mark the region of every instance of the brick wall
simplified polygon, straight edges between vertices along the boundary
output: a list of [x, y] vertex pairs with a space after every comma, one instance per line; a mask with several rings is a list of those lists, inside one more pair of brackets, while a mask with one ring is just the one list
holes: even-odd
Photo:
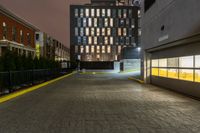
[[27, 33], [29, 33], [31, 37], [31, 42], [30, 46], [33, 48], [35, 48], [35, 31], [27, 26], [28, 25], [22, 24], [19, 22], [1, 13], [0, 14], [0, 40], [4, 39], [3, 38], [3, 22], [5, 22], [8, 29], [7, 34], [7, 40], [12, 41], [12, 27], [15, 26], [17, 31], [17, 37], [16, 42], [20, 43], [20, 30], [24, 31], [23, 32], [24, 38], [24, 45], [26, 46], [30, 45], [28, 44], [28, 40]]

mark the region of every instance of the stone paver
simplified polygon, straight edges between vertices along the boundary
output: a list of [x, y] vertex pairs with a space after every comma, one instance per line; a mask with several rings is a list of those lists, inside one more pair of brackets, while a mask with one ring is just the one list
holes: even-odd
[[200, 101], [195, 100], [179, 94], [157, 87], [149, 85], [144, 85], [128, 80], [126, 76], [121, 76], [117, 74], [105, 75], [87, 75], [77, 74], [73, 76], [62, 80], [35, 91], [22, 96], [0, 105], [0, 133], [200, 133]]

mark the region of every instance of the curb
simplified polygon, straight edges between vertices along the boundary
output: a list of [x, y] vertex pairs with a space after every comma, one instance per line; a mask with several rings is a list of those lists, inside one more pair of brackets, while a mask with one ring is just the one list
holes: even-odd
[[76, 71], [75, 71], [71, 73], [57, 78], [55, 79], [51, 79], [53, 80], [47, 81], [45, 82], [31, 87], [26, 89], [17, 91], [18, 92], [11, 93], [7, 95], [0, 97], [0, 103], [4, 103], [4, 102], [8, 101], [17, 97], [33, 91], [41, 88], [55, 82], [70, 76], [76, 73]]
[[133, 80], [142, 84], [144, 84], [144, 81], [137, 79], [133, 77], [130, 77], [127, 79], [132, 80]]

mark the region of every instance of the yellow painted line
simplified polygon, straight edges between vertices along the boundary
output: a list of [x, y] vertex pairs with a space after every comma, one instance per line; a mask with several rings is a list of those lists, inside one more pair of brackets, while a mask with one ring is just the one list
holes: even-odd
[[130, 77], [127, 79], [136, 81], [142, 84], [144, 83], [144, 81], [131, 77]]
[[19, 91], [13, 93], [0, 97], [0, 103], [2, 103], [8, 101], [17, 97], [25, 94], [35, 90], [40, 89], [40, 88], [55, 82], [59, 80], [63, 79], [72, 75], [76, 73], [75, 71], [71, 73], [60, 77], [46, 82], [42, 83], [38, 85], [36, 85], [32, 87]]

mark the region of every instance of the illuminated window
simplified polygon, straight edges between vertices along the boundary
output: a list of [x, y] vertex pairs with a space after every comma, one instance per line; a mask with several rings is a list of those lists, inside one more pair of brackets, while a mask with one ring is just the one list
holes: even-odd
[[100, 28], [95, 29], [97, 30], [97, 34], [96, 32], [97, 36], [100, 36]]
[[89, 9], [85, 9], [85, 13], [86, 15], [84, 16], [89, 17]]
[[86, 53], [89, 53], [89, 46], [87, 44], [86, 49]]
[[99, 53], [100, 53], [100, 46], [97, 46], [96, 48], [96, 52]]
[[110, 27], [113, 27], [113, 18], [110, 18]]
[[92, 37], [88, 37], [88, 44], [92, 44]]
[[138, 35], [141, 36], [141, 29], [138, 29]]
[[95, 50], [94, 46], [91, 46], [91, 53], [94, 53], [95, 51]]
[[121, 46], [118, 46], [118, 54], [122, 53], [121, 52]]
[[97, 37], [94, 37], [94, 43], [96, 46], [97, 42]]
[[159, 59], [159, 67], [167, 67], [167, 59]]
[[135, 20], [133, 19], [131, 19], [131, 28], [135, 28]]
[[105, 18], [104, 21], [104, 26], [107, 27], [108, 27], [108, 18]]
[[162, 77], [167, 77], [167, 69], [161, 69], [160, 67], [159, 72], [159, 76]]
[[111, 10], [109, 9], [107, 9], [107, 16], [110, 17], [111, 15]]
[[195, 82], [200, 82], [200, 70], [195, 70]]
[[178, 69], [168, 69], [168, 78], [178, 79]]
[[102, 28], [102, 36], [105, 36], [105, 28]]
[[115, 55], [115, 60], [118, 60], [118, 55]]
[[7, 39], [7, 29], [8, 31], [6, 23], [4, 21], [3, 23], [3, 39]]
[[83, 44], [86, 45], [87, 43], [87, 37], [85, 35], [83, 38]]
[[79, 12], [78, 9], [75, 9], [75, 17], [78, 17], [79, 16]]
[[83, 17], [84, 15], [84, 10], [82, 9], [80, 9], [80, 17]]
[[195, 68], [200, 68], [200, 55], [196, 55], [195, 58]]
[[89, 18], [88, 21], [88, 26], [91, 27], [92, 25], [92, 18]]
[[102, 9], [102, 17], [105, 17], [106, 13], [105, 14], [105, 9]]
[[194, 80], [193, 71], [194, 70], [186, 69], [179, 69], [179, 79], [183, 80], [192, 81]]
[[123, 35], [126, 36], [127, 35], [127, 31], [126, 28], [123, 28]]
[[78, 53], [78, 46], [75, 46], [75, 53]]
[[93, 9], [91, 9], [91, 16], [94, 17], [95, 15], [95, 10]]
[[98, 21], [97, 23], [97, 18], [94, 18], [94, 27], [97, 27]]
[[75, 36], [76, 36], [80, 35], [78, 33], [78, 28], [76, 26], [75, 31]]
[[86, 36], [89, 36], [89, 28], [85, 28], [85, 29], [86, 34], [85, 32]]
[[80, 49], [81, 53], [84, 53], [84, 47], [82, 46], [80, 46]]
[[99, 59], [100, 59], [100, 55], [97, 55], [96, 58]]
[[108, 37], [104, 37], [104, 43], [107, 44], [108, 44]]
[[121, 30], [121, 28], [118, 28], [118, 36], [121, 36], [122, 35]]
[[178, 58], [168, 58], [168, 67], [178, 67]]
[[112, 46], [113, 42], [113, 37], [110, 37], [110, 43]]
[[123, 9], [123, 17], [126, 18], [127, 16], [127, 10], [125, 9]]
[[158, 63], [159, 65], [158, 60], [159, 59], [156, 59], [152, 60], [151, 64], [152, 62], [152, 67], [158, 67]]
[[109, 46], [107, 46], [107, 53], [111, 53], [111, 47]]
[[86, 18], [83, 18], [83, 27], [86, 27], [87, 26], [87, 22]]
[[110, 36], [111, 34], [111, 28], [107, 28], [107, 36]]
[[159, 76], [159, 69], [157, 68], [152, 68], [151, 71], [151, 75], [155, 76]]
[[91, 29], [91, 35], [94, 36], [95, 35], [95, 31], [94, 30], [96, 29], [92, 28]]
[[186, 56], [184, 57], [180, 57], [179, 60], [179, 67], [188, 68], [193, 68], [194, 67], [193, 64], [193, 56]]
[[105, 53], [105, 46], [102, 46], [102, 53]]
[[97, 13], [96, 14], [98, 18], [100, 15], [100, 9], [98, 9], [96, 11]]
[[20, 30], [20, 43], [22, 43], [23, 45], [24, 41], [24, 35], [22, 30]]

